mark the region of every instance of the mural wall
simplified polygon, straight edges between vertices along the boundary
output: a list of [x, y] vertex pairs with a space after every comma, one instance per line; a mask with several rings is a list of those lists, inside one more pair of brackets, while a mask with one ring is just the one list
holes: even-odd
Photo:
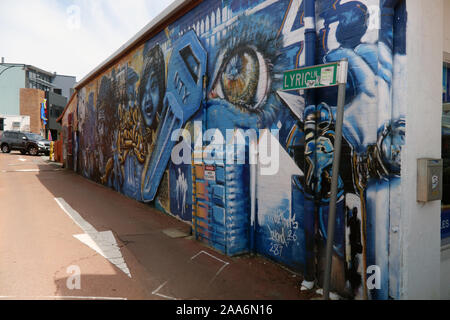
[[[322, 280], [331, 179], [337, 90], [332, 88], [316, 90], [312, 101], [306, 101], [302, 92], [283, 92], [283, 71], [305, 66], [305, 0], [209, 0], [203, 2], [117, 63], [109, 70], [78, 90], [77, 105], [71, 141], [74, 171], [139, 201], [147, 202], [192, 225], [196, 238], [229, 255], [253, 252], [259, 253], [302, 273], [309, 280]], [[347, 58], [349, 62], [349, 82], [347, 86], [344, 129], [344, 153], [340, 170], [336, 234], [333, 258], [332, 290], [351, 298], [387, 298], [390, 290], [389, 257], [389, 220], [398, 213], [394, 208], [400, 180], [401, 149], [404, 142], [405, 116], [401, 107], [401, 83], [399, 79], [404, 63], [406, 14], [405, 1], [385, 0], [348, 1], [338, 0], [316, 0], [316, 64], [325, 63]], [[261, 163], [250, 162], [252, 146], [264, 146], [263, 141], [269, 141], [272, 159], [279, 164], [276, 171], [266, 174]], [[375, 265], [379, 267], [382, 284], [368, 287], [368, 268]], [[239, 150], [224, 160], [230, 146]], [[187, 161], [173, 161], [173, 153]], [[246, 134], [239, 141], [237, 128]]]

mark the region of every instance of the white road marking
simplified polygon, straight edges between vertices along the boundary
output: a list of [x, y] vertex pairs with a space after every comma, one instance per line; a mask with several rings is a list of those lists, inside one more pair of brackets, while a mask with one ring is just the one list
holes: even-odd
[[223, 263], [224, 264], [215, 275], [211, 280], [209, 283], [209, 286], [217, 277], [229, 264], [229, 263], [216, 257], [213, 255], [205, 251], [200, 251], [199, 253], [195, 255], [190, 259], [191, 261], [198, 257], [199, 255], [204, 254], [205, 254]]
[[195, 259], [197, 257], [202, 254], [205, 254], [223, 263], [228, 265], [229, 263], [216, 257], [213, 255], [205, 251], [200, 251], [200, 252], [192, 257], [191, 260]]
[[0, 172], [5, 173], [9, 173], [16, 172], [20, 173], [35, 172], [39, 172], [44, 171], [42, 172], [55, 171], [62, 171], [62, 169], [50, 169], [46, 170], [36, 169], [22, 169], [20, 170], [3, 170]]
[[74, 237], [101, 255], [121, 270], [131, 278], [132, 276], [122, 255], [120, 249], [112, 232], [111, 231], [99, 232], [90, 224], [82, 218], [80, 214], [76, 211], [62, 198], [55, 198], [55, 200], [64, 212], [86, 233], [84, 234], [74, 235]]
[[24, 162], [28, 160], [21, 158], [20, 158], [17, 160]]
[[178, 299], [158, 293], [167, 283], [169, 281], [167, 281], [160, 286], [154, 291], [153, 290], [152, 294], [169, 300], [178, 300]]

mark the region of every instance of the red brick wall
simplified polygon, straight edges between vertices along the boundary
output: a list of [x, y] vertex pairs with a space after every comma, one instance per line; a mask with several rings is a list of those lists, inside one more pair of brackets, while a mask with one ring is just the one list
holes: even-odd
[[22, 88], [20, 91], [20, 115], [26, 115], [30, 116], [30, 130], [32, 133], [41, 134], [42, 124], [40, 117], [40, 112], [41, 104], [45, 98], [45, 92], [41, 90], [35, 89], [26, 89]]

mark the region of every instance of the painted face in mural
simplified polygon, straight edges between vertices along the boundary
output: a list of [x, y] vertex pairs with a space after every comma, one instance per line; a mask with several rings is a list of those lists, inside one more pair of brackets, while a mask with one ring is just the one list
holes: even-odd
[[162, 109], [165, 90], [165, 82], [164, 59], [163, 54], [160, 47], [157, 45], [146, 53], [144, 60], [144, 67], [139, 88], [139, 103], [141, 112], [146, 126], [157, 128], [157, 123], [155, 123], [155, 119], [159, 120]]
[[160, 98], [160, 90], [158, 80], [155, 73], [152, 73], [150, 77], [149, 77], [145, 86], [145, 92], [142, 98], [141, 105], [141, 109], [145, 122], [147, 126], [151, 126], [154, 120], [156, 113], [156, 107], [158, 106]]
[[223, 129], [239, 127], [244, 128], [268, 128], [283, 114], [273, 93], [272, 87], [276, 87], [275, 82], [284, 65], [278, 60], [279, 56], [280, 40], [276, 34], [277, 29], [272, 30], [265, 25], [259, 25], [260, 19], [242, 18], [221, 42], [221, 48], [217, 55], [216, 64], [211, 87], [208, 96], [208, 127]]

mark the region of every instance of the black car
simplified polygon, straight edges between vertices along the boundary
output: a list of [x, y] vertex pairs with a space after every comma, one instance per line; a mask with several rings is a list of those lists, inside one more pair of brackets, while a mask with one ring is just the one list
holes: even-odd
[[43, 153], [49, 156], [50, 150], [50, 142], [38, 134], [17, 132], [18, 131], [5, 131], [2, 136], [0, 140], [0, 147], [3, 153], [9, 153], [14, 150], [18, 150], [24, 155], [28, 153], [33, 156]]

